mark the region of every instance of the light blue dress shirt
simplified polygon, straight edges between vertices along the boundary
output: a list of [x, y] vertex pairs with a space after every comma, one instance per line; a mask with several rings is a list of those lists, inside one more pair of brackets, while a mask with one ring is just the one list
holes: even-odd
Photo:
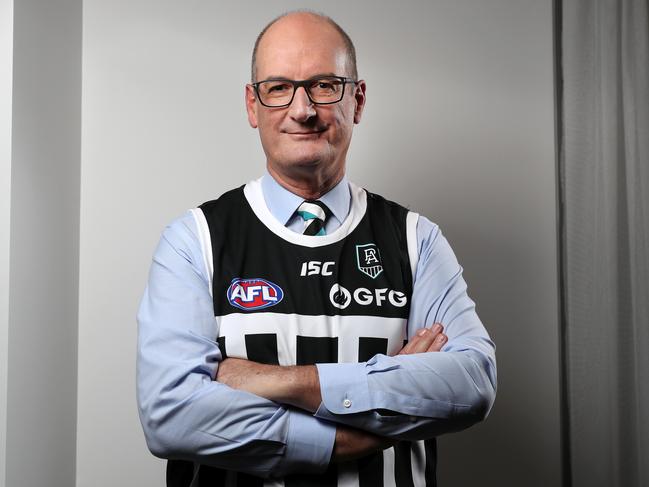
[[[441, 352], [393, 356], [377, 355], [365, 363], [317, 364], [323, 402], [314, 415], [275, 403], [247, 392], [235, 390], [214, 380], [221, 357], [216, 340], [218, 332], [196, 224], [191, 213], [187, 212], [165, 228], [154, 255], [148, 282], [138, 313], [137, 393], [139, 412], [148, 446], [155, 455], [164, 458], [180, 458], [214, 466], [266, 476], [278, 477], [301, 471], [320, 472], [328, 465], [333, 448], [337, 422], [388, 437], [411, 440], [422, 439], [465, 428], [485, 417], [493, 404], [496, 388], [495, 347], [475, 311], [475, 304], [467, 295], [461, 267], [438, 226], [420, 215], [417, 227], [417, 243], [419, 252], [408, 324], [408, 336], [412, 337], [417, 329], [440, 322], [449, 339]], [[294, 212], [304, 199], [284, 189], [267, 172], [261, 180], [264, 199], [273, 216], [288, 228], [301, 233], [304, 220]], [[321, 198], [334, 214], [326, 222], [325, 231], [330, 233], [340, 226], [349, 212], [351, 198], [347, 178]]]

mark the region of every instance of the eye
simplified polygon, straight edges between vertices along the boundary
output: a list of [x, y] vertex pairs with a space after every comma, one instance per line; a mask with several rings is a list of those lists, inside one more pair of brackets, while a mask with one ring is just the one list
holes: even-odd
[[269, 86], [268, 87], [268, 91], [269, 93], [286, 91], [290, 89], [291, 86], [285, 83], [274, 83]]
[[337, 94], [340, 90], [341, 85], [340, 80], [333, 78], [322, 78], [318, 79], [314, 79], [310, 87], [311, 94], [317, 94], [321, 96], [327, 96]]

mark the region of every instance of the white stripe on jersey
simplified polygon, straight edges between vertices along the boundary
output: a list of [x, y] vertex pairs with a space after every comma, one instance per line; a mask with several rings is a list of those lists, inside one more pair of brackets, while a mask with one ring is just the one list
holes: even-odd
[[414, 442], [411, 445], [411, 468], [414, 487], [426, 487], [425, 472], [426, 460], [424, 440], [420, 441]]
[[296, 365], [296, 336], [319, 337], [338, 337], [338, 362], [358, 362], [359, 339], [366, 337], [384, 338], [388, 340], [387, 355], [394, 355], [401, 349], [406, 336], [405, 331], [407, 320], [403, 318], [391, 318], [371, 316], [328, 316], [324, 315], [310, 316], [265, 312], [248, 314], [234, 313], [219, 317], [220, 325], [219, 336], [225, 336], [227, 357], [248, 358], [245, 340], [245, 334], [276, 334], [279, 366]]
[[414, 285], [415, 275], [419, 257], [419, 254], [417, 240], [417, 225], [419, 217], [419, 214], [409, 211], [406, 217], [406, 232], [408, 253], [410, 262], [413, 283]]
[[395, 464], [394, 466], [395, 460], [394, 448], [391, 447], [383, 451], [383, 465], [384, 469], [383, 473], [384, 479], [384, 487], [393, 487], [395, 484]]
[[198, 235], [202, 253], [203, 255], [203, 262], [206, 272], [206, 276], [208, 280], [210, 297], [213, 293], [213, 256], [210, 232], [209, 227], [204, 214], [200, 208], [195, 208], [190, 210], [197, 226]]
[[338, 469], [338, 487], [359, 487], [359, 482], [358, 471], [356, 462], [346, 462], [344, 463], [340, 463], [337, 465]]

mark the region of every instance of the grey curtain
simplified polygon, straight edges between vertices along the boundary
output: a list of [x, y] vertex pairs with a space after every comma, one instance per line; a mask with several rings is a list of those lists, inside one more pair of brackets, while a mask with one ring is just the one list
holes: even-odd
[[557, 4], [560, 22], [559, 103], [560, 122], [559, 148], [563, 338], [565, 421], [566, 483], [575, 486], [649, 486], [649, 29], [648, 2], [639, 0], [562, 0]]

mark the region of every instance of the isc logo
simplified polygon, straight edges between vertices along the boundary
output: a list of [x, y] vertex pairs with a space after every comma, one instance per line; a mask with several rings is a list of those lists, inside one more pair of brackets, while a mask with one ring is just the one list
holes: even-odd
[[301, 268], [300, 276], [309, 276], [314, 275], [331, 276], [332, 274], [331, 267], [335, 266], [335, 262], [308, 261], [309, 262], [303, 262]]
[[246, 310], [251, 310], [264, 308], [276, 305], [282, 300], [284, 294], [282, 289], [277, 285], [267, 280], [259, 278], [246, 279], [234, 278], [227, 291], [227, 298], [231, 305], [238, 308]]

